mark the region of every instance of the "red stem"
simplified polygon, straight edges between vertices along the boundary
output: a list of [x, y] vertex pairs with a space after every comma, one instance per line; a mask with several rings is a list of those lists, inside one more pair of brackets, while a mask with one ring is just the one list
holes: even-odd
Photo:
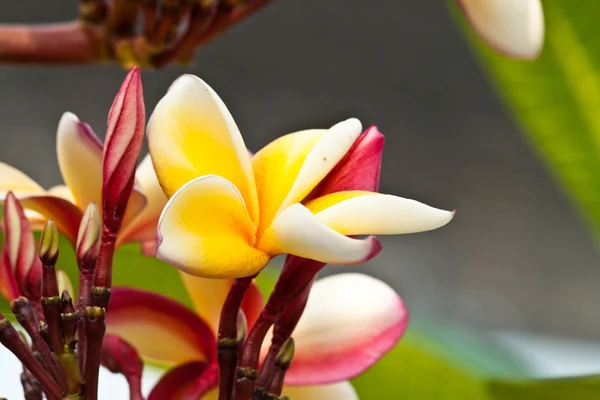
[[0, 315], [0, 342], [20, 360], [25, 368], [30, 371], [33, 376], [39, 381], [47, 395], [53, 399], [57, 400], [62, 398], [62, 394], [58, 385], [51, 377], [48, 373], [35, 358], [22, 340], [20, 336], [11, 323]]
[[103, 228], [100, 249], [94, 272], [93, 287], [96, 288], [103, 288], [107, 290], [100, 296], [92, 296], [92, 304], [98, 307], [107, 308], [110, 300], [110, 289], [112, 282], [112, 265], [116, 244], [117, 234], [104, 226]]
[[250, 277], [236, 279], [232, 285], [222, 308], [218, 332], [218, 361], [220, 373], [219, 386], [219, 400], [231, 400], [236, 377], [238, 356], [237, 329], [238, 314], [245, 294], [251, 283], [254, 276]]
[[97, 62], [103, 59], [103, 35], [100, 29], [85, 25], [77, 21], [63, 23], [34, 25], [0, 25], [0, 63], [31, 63], [54, 64], [80, 64]]

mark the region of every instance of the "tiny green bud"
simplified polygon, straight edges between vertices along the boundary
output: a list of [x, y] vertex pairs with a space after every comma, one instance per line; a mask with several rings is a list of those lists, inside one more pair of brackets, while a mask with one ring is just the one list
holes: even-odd
[[292, 361], [294, 355], [295, 349], [295, 344], [293, 338], [290, 337], [282, 346], [277, 355], [275, 361], [275, 365], [280, 368], [286, 370], [288, 369]]
[[51, 218], [46, 224], [43, 230], [41, 237], [39, 249], [39, 255], [40, 259], [44, 265], [55, 265], [58, 258], [59, 252], [59, 236], [57, 228], [55, 223]]
[[73, 287], [71, 282], [68, 276], [64, 270], [58, 270], [57, 272], [56, 270], [56, 275], [59, 292], [60, 293], [67, 292], [70, 294], [74, 293]]

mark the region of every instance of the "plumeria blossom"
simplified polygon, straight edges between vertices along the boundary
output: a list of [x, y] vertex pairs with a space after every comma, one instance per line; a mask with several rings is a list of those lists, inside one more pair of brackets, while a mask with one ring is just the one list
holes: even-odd
[[544, 37], [544, 20], [541, 0], [456, 0], [466, 15], [473, 27], [482, 39], [495, 50], [510, 57], [520, 59], [530, 59], [537, 58], [542, 49]]
[[240, 132], [227, 108], [212, 88], [196, 76], [184, 75], [176, 81], [157, 105], [150, 119], [147, 132], [151, 157], [158, 179], [169, 200], [160, 217], [157, 236], [157, 256], [191, 275], [209, 278], [231, 278], [251, 276], [259, 272], [273, 256], [286, 253], [327, 263], [346, 265], [361, 264], [375, 255], [382, 249], [379, 240], [373, 236], [360, 240], [348, 236], [420, 232], [441, 227], [452, 219], [454, 213], [433, 208], [413, 200], [367, 191], [344, 191], [312, 199], [308, 196], [348, 152], [362, 132], [361, 123], [356, 119], [348, 119], [328, 129], [305, 130], [287, 135], [275, 140], [250, 158]]
[[[0, 202], [6, 195], [7, 191], [13, 191], [27, 210], [27, 215], [35, 228], [41, 228], [48, 218], [54, 219], [60, 231], [75, 245], [78, 229], [84, 211], [91, 202], [102, 208], [103, 172], [103, 143], [87, 124], [79, 120], [74, 114], [67, 112], [62, 117], [57, 128], [57, 151], [59, 167], [65, 184], [46, 190], [22, 172], [4, 163], [0, 163]], [[135, 174], [135, 185], [129, 201], [117, 243], [140, 242], [150, 247], [155, 240], [156, 225], [161, 211], [166, 202], [166, 198], [157, 182], [149, 155], [142, 160]]]
[[[349, 400], [358, 398], [347, 380], [361, 374], [397, 343], [407, 327], [408, 313], [401, 299], [390, 287], [374, 278], [354, 272], [325, 278], [317, 281], [312, 290], [304, 313], [294, 332], [296, 350], [292, 365], [286, 375], [283, 394], [295, 400], [329, 399], [336, 400]], [[220, 310], [197, 309], [198, 314], [172, 300], [156, 294], [127, 288], [113, 288], [112, 300], [107, 319], [107, 332], [121, 337], [136, 347], [142, 358], [173, 367], [150, 393], [149, 400], [159, 400], [197, 398], [194, 387], [213, 389], [201, 399], [217, 399], [216, 387], [218, 376], [214, 374], [216, 359], [216, 331], [202, 315], [218, 315]], [[242, 307], [251, 328], [263, 304], [263, 299], [255, 286], [251, 286], [245, 297]], [[192, 297], [211, 297], [207, 293], [189, 292]]]

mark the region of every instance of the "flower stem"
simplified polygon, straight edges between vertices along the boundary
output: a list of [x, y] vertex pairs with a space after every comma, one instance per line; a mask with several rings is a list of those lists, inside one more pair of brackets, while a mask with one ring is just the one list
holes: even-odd
[[98, 382], [98, 378], [101, 355], [103, 337], [106, 329], [105, 322], [105, 309], [98, 307], [87, 307], [85, 311], [86, 321], [86, 332], [88, 344], [87, 351], [87, 358], [85, 376], [85, 396], [86, 400], [97, 400]]
[[94, 270], [94, 274], [92, 290], [92, 305], [98, 307], [107, 308], [110, 300], [110, 290], [112, 282], [112, 265], [116, 244], [117, 232], [109, 229], [105, 225], [102, 231], [102, 238], [98, 258]]
[[64, 388], [64, 381], [57, 361], [48, 345], [43, 339], [39, 331], [39, 321], [36, 313], [32, 305], [26, 297], [19, 297], [11, 302], [11, 308], [16, 319], [29, 335], [35, 347], [39, 352], [46, 370], [51, 374], [52, 378]]
[[58, 400], [62, 398], [61, 389], [48, 373], [36, 359], [22, 340], [19, 334], [9, 321], [0, 314], [0, 343], [13, 353], [40, 383], [44, 389], [44, 391], [51, 399]]
[[237, 324], [239, 311], [245, 294], [251, 283], [254, 276], [239, 278], [235, 280], [231, 287], [223, 306], [220, 318], [218, 334], [218, 361], [220, 373], [219, 386], [219, 400], [232, 400], [237, 367], [239, 349]]

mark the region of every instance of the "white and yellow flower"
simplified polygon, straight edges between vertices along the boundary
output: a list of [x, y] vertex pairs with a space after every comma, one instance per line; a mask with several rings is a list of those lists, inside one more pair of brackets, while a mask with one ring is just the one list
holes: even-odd
[[378, 253], [382, 246], [375, 236], [360, 240], [349, 236], [420, 232], [440, 227], [452, 220], [453, 212], [436, 209], [413, 200], [367, 191], [343, 191], [312, 199], [308, 196], [347, 153], [361, 134], [362, 126], [358, 119], [348, 119], [329, 128], [300, 131], [276, 139], [250, 158], [239, 130], [222, 100], [205, 82], [192, 75], [185, 75], [177, 80], [156, 107], [150, 119], [147, 131], [151, 158], [159, 181], [169, 200], [159, 219], [157, 257], [192, 275], [209, 278], [230, 278], [250, 276], [259, 272], [273, 256], [286, 253], [327, 263], [349, 265], [362, 263]]

